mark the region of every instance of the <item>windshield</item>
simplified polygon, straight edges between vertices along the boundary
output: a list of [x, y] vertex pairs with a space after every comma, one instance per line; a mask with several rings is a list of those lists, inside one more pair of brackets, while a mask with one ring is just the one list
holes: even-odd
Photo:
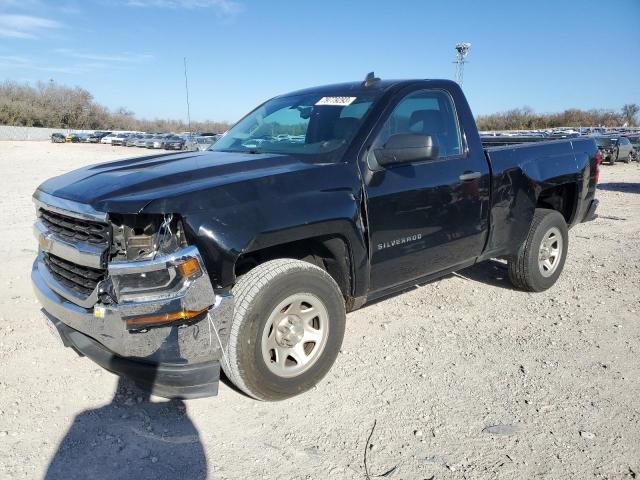
[[348, 92], [347, 96], [324, 96], [320, 94], [309, 94], [274, 98], [256, 109], [238, 123], [216, 142], [210, 150], [217, 151], [256, 153], [297, 154], [321, 155], [326, 154], [338, 155], [342, 153], [361, 125], [363, 119], [380, 92]]

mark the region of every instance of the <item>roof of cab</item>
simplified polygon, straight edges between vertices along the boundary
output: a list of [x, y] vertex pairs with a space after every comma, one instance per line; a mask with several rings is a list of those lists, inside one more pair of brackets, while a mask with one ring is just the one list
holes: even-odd
[[280, 97], [309, 94], [336, 95], [343, 95], [352, 92], [383, 91], [392, 87], [409, 85], [413, 83], [424, 82], [453, 82], [449, 80], [412, 79], [411, 79], [402, 79], [398, 80], [380, 80], [367, 87], [363, 86], [363, 81], [353, 82], [349, 82], [334, 84], [312, 87], [291, 92], [277, 96]]

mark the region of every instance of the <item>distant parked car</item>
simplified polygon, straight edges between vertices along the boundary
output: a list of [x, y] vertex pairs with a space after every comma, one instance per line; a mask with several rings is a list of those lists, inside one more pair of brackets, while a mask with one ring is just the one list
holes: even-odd
[[89, 135], [88, 138], [88, 142], [91, 143], [100, 143], [101, 139], [110, 134], [112, 132], [102, 131], [95, 131], [95, 132]]
[[53, 133], [51, 136], [51, 142], [54, 143], [65, 143], [66, 140], [64, 135], [60, 133]]
[[185, 139], [185, 144], [183, 148], [184, 150], [191, 151], [197, 151], [198, 149], [196, 140], [198, 137], [189, 135]]
[[145, 148], [146, 146], [147, 141], [151, 139], [154, 136], [150, 134], [143, 134], [142, 136], [134, 141], [134, 146], [138, 147], [142, 147]]
[[151, 136], [146, 137], [144, 145], [145, 148], [153, 148], [153, 144], [154, 142], [157, 138], [157, 136], [152, 134]]
[[176, 135], [172, 135], [165, 138], [164, 141], [164, 149], [169, 150], [181, 150], [184, 148], [185, 142], [184, 138]]
[[629, 134], [625, 136], [629, 139], [633, 149], [631, 159], [632, 161], [636, 161], [640, 162], [640, 134]]
[[146, 148], [155, 149], [159, 149], [163, 148], [163, 145], [164, 135], [157, 134], [155, 135], [151, 135], [151, 137], [147, 139], [145, 144]]
[[185, 145], [185, 149], [191, 151], [206, 151], [223, 135], [217, 134], [210, 136], [202, 136], [192, 137], [188, 139]]
[[154, 148], [166, 148], [166, 145], [169, 140], [170, 139], [177, 136], [174, 134], [161, 134], [159, 140], [159, 146], [156, 146], [155, 142], [154, 144]]
[[111, 133], [101, 138], [100, 143], [103, 144], [111, 144], [114, 137], [115, 138], [118, 134], [116, 133]]
[[77, 143], [81, 142], [82, 138], [80, 134], [76, 133], [70, 133], [66, 136], [65, 141], [68, 143]]
[[605, 136], [600, 137], [596, 137], [596, 143], [601, 153], [603, 161], [608, 161], [612, 166], [617, 161], [621, 161], [625, 163], [629, 163], [633, 154], [633, 148], [631, 143], [627, 137]]
[[582, 135], [578, 132], [573, 132], [569, 131], [565, 132], [564, 131], [560, 131], [558, 132], [553, 132], [550, 136], [550, 138], [555, 139], [578, 138]]
[[114, 146], [123, 146], [125, 142], [131, 134], [125, 133], [120, 133], [118, 134], [114, 134], [116, 135], [112, 138], [111, 145]]
[[135, 141], [141, 138], [142, 138], [142, 134], [130, 134], [124, 141], [122, 146], [131, 147], [135, 146]]

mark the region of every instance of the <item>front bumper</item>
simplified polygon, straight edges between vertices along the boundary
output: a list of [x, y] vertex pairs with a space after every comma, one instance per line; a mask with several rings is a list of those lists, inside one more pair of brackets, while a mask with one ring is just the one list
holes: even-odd
[[155, 395], [167, 398], [179, 398], [184, 399], [199, 398], [217, 395], [220, 375], [220, 363], [216, 360], [194, 364], [180, 364], [158, 363], [134, 360], [116, 355], [103, 345], [92, 338], [68, 326], [46, 312], [44, 313], [56, 329], [65, 345], [71, 347], [80, 354], [87, 357], [108, 371], [131, 379], [141, 388]]
[[[174, 295], [156, 299], [123, 302], [86, 308], [73, 302], [66, 297], [64, 285], [60, 285], [47, 269], [41, 253], [33, 264], [32, 281], [36, 295], [46, 315], [56, 327], [67, 344], [105, 368], [115, 373], [130, 377], [142, 386], [161, 396], [187, 398], [216, 395], [219, 372], [219, 360], [223, 357], [220, 343], [225, 344], [228, 337], [233, 310], [233, 297], [229, 295], [218, 295], [214, 293], [208, 276], [206, 272], [187, 287]], [[203, 304], [212, 305], [207, 311], [192, 319], [137, 331], [127, 330], [125, 320], [140, 315], [158, 314], [182, 310], [192, 310]], [[197, 255], [197, 249], [190, 247], [189, 254]], [[159, 263], [167, 260], [158, 258]]]

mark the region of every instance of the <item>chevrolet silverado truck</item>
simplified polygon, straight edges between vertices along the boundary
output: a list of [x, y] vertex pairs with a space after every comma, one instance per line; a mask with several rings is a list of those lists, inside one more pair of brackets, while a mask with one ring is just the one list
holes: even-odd
[[489, 259], [506, 259], [511, 280], [516, 288], [536, 292], [550, 288], [561, 274], [568, 252], [568, 228], [594, 218], [600, 159], [594, 139], [578, 138], [484, 148], [462, 89], [448, 80], [384, 81], [369, 75], [365, 81], [306, 89], [273, 98], [246, 115], [207, 151], [165, 154], [108, 162], [83, 168], [45, 181], [34, 193], [39, 250], [31, 276], [47, 325], [62, 343], [114, 373], [128, 377], [155, 394], [172, 399], [216, 395], [221, 371], [243, 392], [259, 400], [282, 400], [310, 389], [325, 376], [338, 355], [345, 330], [346, 314], [376, 300]]

